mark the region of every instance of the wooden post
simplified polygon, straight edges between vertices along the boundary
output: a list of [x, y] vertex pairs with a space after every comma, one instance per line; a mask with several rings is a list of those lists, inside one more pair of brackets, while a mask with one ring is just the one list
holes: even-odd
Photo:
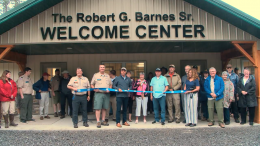
[[255, 117], [254, 122], [256, 123], [260, 123], [260, 50], [257, 50], [257, 43], [256, 41], [253, 45], [252, 49], [253, 55], [253, 57], [255, 61], [256, 65], [255, 69], [255, 73], [256, 89], [256, 96], [258, 105], [255, 110]]
[[0, 61], [2, 59], [11, 51], [12, 47], [7, 47], [0, 55]]

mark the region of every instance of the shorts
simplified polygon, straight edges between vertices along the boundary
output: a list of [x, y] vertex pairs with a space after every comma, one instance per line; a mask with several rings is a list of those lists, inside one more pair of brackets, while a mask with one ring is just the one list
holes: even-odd
[[98, 110], [103, 109], [107, 109], [109, 108], [110, 94], [108, 93], [95, 93], [94, 98], [94, 109]]
[[17, 97], [15, 99], [15, 104], [16, 108], [20, 109], [21, 102], [21, 98], [20, 94], [17, 94]]
[[52, 97], [53, 103], [53, 104], [57, 104], [60, 103], [60, 92], [58, 91], [54, 91], [55, 95], [55, 96]]

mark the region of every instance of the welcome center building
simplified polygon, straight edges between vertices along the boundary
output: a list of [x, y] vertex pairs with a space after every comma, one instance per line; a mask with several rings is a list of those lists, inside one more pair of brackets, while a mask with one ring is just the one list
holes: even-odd
[[[200, 72], [210, 67], [214, 67], [219, 71], [224, 71], [228, 62], [234, 67], [238, 67], [242, 73], [244, 67], [250, 68], [252, 73], [255, 77], [257, 85], [257, 91], [258, 105], [260, 104], [260, 90], [259, 86], [260, 80], [260, 21], [221, 1], [217, 0], [28, 0], [11, 10], [1, 15], [0, 16], [0, 73], [7, 69], [11, 71], [13, 80], [18, 80], [18, 72], [23, 70], [27, 66], [31, 68], [33, 72], [31, 76], [34, 83], [41, 77], [43, 72], [47, 72], [53, 76], [56, 68], [69, 71], [71, 75], [76, 75], [76, 67], [82, 67], [85, 76], [91, 79], [94, 73], [98, 72], [98, 65], [102, 63], [106, 65], [106, 71], [114, 69], [120, 75], [120, 69], [123, 65], [129, 70], [133, 71], [134, 78], [138, 78], [139, 72], [154, 72], [154, 68], [175, 64], [177, 72], [181, 75], [185, 74], [184, 69], [185, 65], [197, 65]], [[257, 106], [256, 111], [255, 122], [260, 123], [260, 108]], [[50, 111], [52, 111], [52, 104], [50, 104]]]

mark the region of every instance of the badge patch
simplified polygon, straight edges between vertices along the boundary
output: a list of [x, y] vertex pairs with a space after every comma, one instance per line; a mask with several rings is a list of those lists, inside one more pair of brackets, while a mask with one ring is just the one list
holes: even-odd
[[26, 83], [29, 83], [29, 81], [26, 81]]
[[101, 79], [97, 79], [97, 81], [101, 81]]
[[78, 82], [73, 82], [76, 84], [78, 84]]

